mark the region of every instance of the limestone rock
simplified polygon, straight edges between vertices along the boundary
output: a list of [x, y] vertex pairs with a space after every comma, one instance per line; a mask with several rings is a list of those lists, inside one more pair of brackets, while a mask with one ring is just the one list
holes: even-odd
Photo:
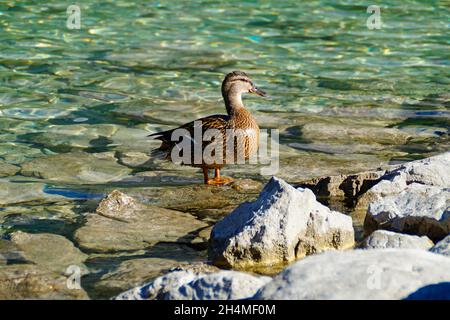
[[369, 171], [356, 174], [332, 176], [317, 178], [312, 179], [299, 184], [299, 187], [305, 187], [310, 188], [314, 192], [316, 196], [333, 197], [344, 199], [349, 204], [354, 204], [359, 196], [363, 194], [379, 181], [380, 177], [384, 174], [384, 171]]
[[10, 265], [0, 268], [0, 300], [5, 299], [15, 300], [24, 299], [50, 299], [54, 300], [71, 299], [88, 299], [89, 297], [83, 289], [71, 288], [67, 285], [68, 280], [65, 276], [49, 271], [42, 267], [28, 264], [19, 264], [15, 265]]
[[4, 177], [11, 176], [15, 175], [19, 170], [20, 172], [20, 167], [16, 166], [0, 160], [0, 177]]
[[232, 300], [248, 298], [254, 295], [259, 288], [270, 281], [271, 277], [257, 277], [245, 273], [234, 271], [222, 271], [214, 273], [198, 274], [191, 271], [174, 271], [156, 279], [155, 281], [142, 287], [136, 288], [120, 295], [116, 299], [123, 300], [140, 299], [173, 300]]
[[374, 144], [376, 143], [393, 145], [394, 144], [403, 144], [408, 140], [409, 136], [408, 134], [398, 129], [392, 128], [376, 127], [364, 125], [344, 124], [346, 125], [328, 123], [325, 125], [322, 123], [307, 123], [301, 128], [302, 138], [314, 141], [332, 141], [336, 144], [336, 141], [346, 142], [350, 141], [354, 142]]
[[431, 157], [407, 163], [394, 170], [387, 172], [385, 176], [391, 176], [404, 174], [406, 182], [409, 184], [414, 182], [418, 183], [446, 188], [450, 188], [450, 170], [448, 170], [450, 165], [450, 152], [446, 152], [446, 153]]
[[227, 267], [240, 268], [287, 263], [309, 254], [331, 249], [345, 249], [354, 246], [354, 232], [351, 218], [338, 212], [332, 211], [318, 202], [310, 189], [296, 189], [282, 180], [273, 177], [265, 187], [256, 201], [244, 203], [239, 206], [230, 214], [216, 224], [212, 230], [208, 256], [214, 265]]
[[375, 185], [366, 192], [360, 196], [357, 202], [356, 210], [366, 210], [369, 204], [385, 196], [401, 193], [409, 184], [416, 183], [443, 188], [450, 188], [450, 174], [448, 168], [450, 165], [450, 151], [443, 154], [403, 164], [387, 171], [380, 177]]
[[444, 255], [450, 257], [450, 235], [449, 235], [443, 239], [430, 249], [431, 252]]
[[87, 255], [83, 253], [77, 248], [69, 240], [62, 236], [58, 235], [45, 233], [39, 234], [32, 234], [19, 231], [11, 234], [11, 242], [16, 245], [19, 250], [22, 257], [28, 261], [32, 262], [49, 270], [59, 273], [64, 274], [69, 266], [74, 265], [84, 269], [83, 262], [87, 259]]
[[392, 232], [384, 230], [377, 230], [364, 240], [360, 248], [369, 249], [383, 249], [392, 248], [415, 249], [421, 249], [428, 250], [433, 246], [433, 242], [429, 238], [425, 236], [422, 237], [397, 233]]
[[0, 240], [0, 266], [15, 263], [26, 263], [27, 261], [18, 247], [12, 242], [7, 240], [1, 239]]
[[356, 250], [341, 252], [327, 252], [309, 257], [295, 263], [287, 268], [266, 285], [255, 295], [253, 299], [279, 299], [283, 300], [300, 299], [326, 299], [404, 299], [417, 290], [425, 286], [450, 281], [450, 259], [422, 250], [400, 249], [375, 249], [373, 250]]
[[55, 201], [63, 199], [63, 196], [49, 194], [45, 192], [45, 184], [41, 183], [27, 182], [19, 183], [2, 180], [0, 182], [0, 205], [8, 205], [20, 203], [31, 202]]
[[[433, 186], [414, 183], [408, 185], [404, 184], [402, 178], [398, 177], [392, 181], [386, 180], [376, 186], [377, 193], [380, 188], [379, 198], [370, 204], [364, 223], [364, 230], [367, 235], [375, 230], [380, 228], [397, 232], [419, 235], [424, 235], [435, 241], [440, 240], [450, 233], [450, 189]], [[384, 195], [385, 191], [388, 195]]]
[[171, 272], [176, 271], [188, 271], [193, 272], [197, 274], [204, 273], [210, 273], [219, 272], [221, 269], [213, 265], [202, 262], [198, 262], [196, 263], [182, 264], [170, 269]]
[[205, 223], [198, 220], [193, 216], [187, 213], [170, 210], [154, 206], [143, 204], [124, 194], [118, 191], [114, 191], [101, 202], [96, 212], [87, 215], [85, 224], [75, 232], [75, 238], [80, 247], [84, 249], [100, 252], [127, 250], [136, 250], [149, 247], [158, 242], [167, 242], [190, 243], [195, 236], [196, 231], [207, 226]]
[[197, 184], [185, 186], [167, 187], [163, 189], [154, 188], [150, 189], [146, 189], [130, 190], [129, 195], [142, 202], [169, 208], [175, 210], [180, 210], [197, 211], [205, 209], [217, 209], [232, 205], [236, 206], [244, 201], [253, 200], [261, 190], [260, 184], [256, 181], [249, 182], [238, 179], [231, 184], [217, 188], [201, 184]]

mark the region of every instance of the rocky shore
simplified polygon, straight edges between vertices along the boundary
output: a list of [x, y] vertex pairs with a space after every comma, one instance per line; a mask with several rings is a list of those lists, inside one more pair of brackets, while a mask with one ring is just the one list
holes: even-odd
[[[145, 189], [114, 190], [93, 207], [67, 236], [45, 233], [14, 231], [0, 241], [0, 298], [110, 299], [307, 299], [450, 299], [450, 156], [449, 152], [440, 155], [377, 171], [312, 179], [294, 186], [275, 176], [264, 185], [254, 180], [238, 180], [227, 187], [187, 186], [159, 192]], [[81, 283], [78, 289], [67, 284], [74, 279]]]

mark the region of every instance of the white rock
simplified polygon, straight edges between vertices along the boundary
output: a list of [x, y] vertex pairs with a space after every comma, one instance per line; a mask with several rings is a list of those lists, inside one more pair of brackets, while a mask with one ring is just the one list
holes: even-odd
[[419, 249], [428, 250], [433, 246], [433, 242], [429, 238], [425, 236], [420, 237], [411, 235], [402, 234], [384, 230], [377, 230], [364, 240], [362, 244], [361, 248], [368, 249], [383, 249], [392, 248], [415, 249]]
[[414, 161], [404, 164], [397, 169], [387, 172], [385, 176], [403, 174], [407, 183], [411, 183], [415, 182], [428, 185], [438, 186], [446, 188], [450, 188], [450, 152], [446, 152], [446, 153], [420, 160]]
[[273, 177], [264, 188], [256, 201], [243, 203], [230, 214], [216, 224], [211, 233], [209, 252], [209, 258], [215, 265], [236, 268], [244, 268], [254, 266], [265, 266], [290, 262], [309, 254], [331, 249], [345, 249], [354, 246], [354, 233], [351, 217], [332, 211], [318, 202], [310, 189], [296, 189], [282, 180]]
[[245, 273], [234, 271], [222, 271], [214, 273], [198, 274], [191, 271], [175, 271], [167, 274], [156, 279], [151, 283], [125, 292], [116, 297], [117, 300], [141, 300], [146, 299], [169, 300], [230, 300], [241, 299], [251, 297], [264, 285], [268, 283], [271, 279], [270, 277], [257, 277]]
[[[428, 236], [431, 240], [439, 240], [450, 233], [450, 189], [413, 183], [402, 187], [404, 188], [398, 193], [379, 197], [370, 204], [367, 213], [364, 224], [365, 233], [368, 234], [377, 229], [381, 228], [404, 233]], [[393, 185], [398, 183], [398, 179], [391, 182], [385, 180], [382, 184], [387, 186], [387, 190], [393, 189]]]
[[369, 204], [382, 198], [382, 197], [399, 194], [406, 189], [408, 185], [415, 183], [443, 188], [450, 188], [450, 170], [447, 169], [450, 167], [450, 151], [446, 153], [428, 158], [407, 163], [386, 172], [380, 177], [380, 181], [361, 196], [359, 197], [356, 209], [362, 211], [367, 210]]
[[430, 251], [436, 253], [444, 255], [450, 257], [450, 235], [449, 235], [443, 239], [430, 249]]
[[280, 299], [285, 300], [298, 299], [404, 299], [421, 288], [430, 285], [450, 281], [450, 259], [427, 251], [406, 249], [375, 249], [373, 250], [356, 250], [341, 252], [328, 252], [306, 258], [288, 267], [260, 290], [253, 298], [258, 299]]
[[164, 295], [173, 290], [177, 290], [181, 286], [194, 280], [196, 274], [192, 272], [188, 271], [174, 271], [176, 272], [171, 272], [163, 276], [157, 278], [152, 282], [139, 287], [134, 288], [123, 293], [119, 295], [114, 299], [118, 300], [134, 300], [157, 299], [163, 299]]

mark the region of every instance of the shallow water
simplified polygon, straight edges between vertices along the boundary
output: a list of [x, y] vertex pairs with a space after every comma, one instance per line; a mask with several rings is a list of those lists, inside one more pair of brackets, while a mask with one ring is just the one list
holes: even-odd
[[[93, 209], [101, 196], [115, 188], [138, 192], [142, 187], [160, 190], [199, 183], [202, 178], [196, 170], [148, 160], [147, 152], [158, 144], [146, 138], [147, 134], [189, 121], [204, 115], [224, 112], [219, 86], [225, 73], [237, 69], [246, 70], [259, 86], [270, 94], [270, 99], [247, 97], [245, 102], [263, 128], [280, 129], [280, 169], [277, 175], [293, 183], [317, 176], [355, 172], [433, 155], [449, 149], [450, 103], [449, 10], [448, 1], [391, 1], [381, 7], [382, 26], [381, 30], [369, 30], [366, 25], [366, 3], [361, 1], [309, 1], [303, 4], [296, 1], [244, 1], [240, 3], [208, 0], [192, 2], [156, 1], [101, 1], [83, 1], [81, 8], [81, 30], [66, 29], [66, 3], [59, 1], [5, 1], [0, 7], [0, 235], [16, 230], [60, 233], [70, 238], [73, 231], [82, 221], [82, 213]], [[255, 166], [227, 167], [225, 174], [237, 177], [266, 180]], [[190, 207], [185, 209], [204, 218], [210, 208], [205, 207], [200, 214]], [[224, 208], [237, 204], [234, 198]]]

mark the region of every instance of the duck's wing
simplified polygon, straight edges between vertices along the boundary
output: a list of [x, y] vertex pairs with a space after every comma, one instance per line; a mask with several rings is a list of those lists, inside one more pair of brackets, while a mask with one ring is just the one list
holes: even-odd
[[[163, 142], [160, 147], [152, 152], [153, 155], [161, 155], [161, 152], [170, 152], [172, 149], [179, 141], [172, 141], [172, 136], [175, 130], [180, 130], [180, 135], [189, 135], [189, 138], [194, 139], [194, 132], [196, 128], [201, 127], [202, 131], [202, 136], [205, 131], [211, 129], [215, 129], [224, 132], [226, 128], [229, 119], [229, 115], [213, 115], [198, 119], [194, 121], [184, 124], [177, 128], [161, 132], [155, 133], [148, 136]], [[187, 131], [181, 131], [180, 129], [183, 129]]]
[[180, 127], [165, 131], [154, 133], [147, 136], [152, 138], [160, 140], [166, 140], [170, 141], [172, 135], [175, 130], [182, 129], [188, 130], [189, 132], [193, 134], [196, 127], [201, 126], [203, 132], [209, 129], [216, 129], [223, 130], [226, 126], [229, 119], [229, 115], [212, 115], [181, 125]]

